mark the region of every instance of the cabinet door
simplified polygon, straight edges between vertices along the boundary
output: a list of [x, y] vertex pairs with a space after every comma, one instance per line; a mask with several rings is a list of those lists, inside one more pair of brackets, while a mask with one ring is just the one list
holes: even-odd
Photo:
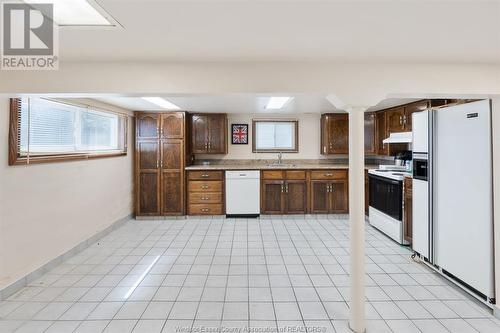
[[160, 183], [159, 152], [159, 141], [139, 141], [136, 145], [136, 215], [160, 215]]
[[184, 212], [184, 170], [184, 143], [182, 139], [170, 139], [166, 140], [162, 140], [161, 145], [161, 199], [162, 215], [182, 215]]
[[371, 155], [376, 154], [376, 140], [375, 115], [372, 111], [371, 113], [365, 113], [364, 118], [364, 138], [365, 154]]
[[280, 180], [276, 180], [272, 181], [264, 180], [261, 184], [261, 214], [280, 214], [284, 213], [284, 201], [283, 199], [284, 181]]
[[428, 100], [423, 100], [407, 105], [405, 108], [405, 114], [404, 118], [405, 122], [405, 131], [412, 131], [412, 114], [415, 112], [423, 111], [427, 109], [428, 105]]
[[325, 214], [329, 212], [330, 200], [329, 191], [328, 193], [328, 188], [330, 184], [328, 181], [317, 181], [311, 180], [311, 213], [323, 213]]
[[348, 205], [348, 182], [345, 180], [336, 180], [331, 182], [331, 194], [330, 192], [331, 200], [331, 206], [330, 213], [348, 213], [349, 208]]
[[388, 153], [388, 147], [383, 142], [383, 140], [387, 138], [386, 113], [384, 112], [376, 112], [375, 117], [376, 115], [376, 142], [377, 154], [380, 155], [387, 155]]
[[403, 236], [405, 241], [412, 243], [412, 179], [405, 179], [405, 183], [404, 204], [404, 232]]
[[386, 117], [387, 131], [390, 135], [390, 133], [401, 132], [405, 131], [404, 123], [404, 119], [405, 111], [404, 107], [401, 107], [392, 109], [386, 111]]
[[365, 170], [365, 215], [369, 216], [369, 179], [368, 172], [369, 171]]
[[348, 114], [333, 114], [328, 117], [329, 121], [328, 126], [329, 130], [329, 154], [348, 154], [349, 148], [349, 143], [348, 139], [349, 135], [349, 131]]
[[162, 114], [161, 119], [161, 138], [166, 139], [184, 138], [184, 112], [173, 112], [171, 113], [166, 113]]
[[191, 128], [192, 134], [192, 143], [191, 147], [193, 153], [206, 153], [208, 150], [208, 117], [204, 115], [193, 115], [191, 119], [192, 119], [192, 124]]
[[215, 154], [227, 154], [227, 122], [226, 115], [209, 115], [209, 123], [208, 130], [209, 128], [208, 141], [208, 152]]
[[160, 113], [136, 113], [136, 139], [158, 139], [159, 137], [160, 117], [161, 119]]
[[290, 180], [285, 183], [286, 201], [286, 213], [293, 214], [305, 214], [307, 211], [307, 181], [294, 180]]

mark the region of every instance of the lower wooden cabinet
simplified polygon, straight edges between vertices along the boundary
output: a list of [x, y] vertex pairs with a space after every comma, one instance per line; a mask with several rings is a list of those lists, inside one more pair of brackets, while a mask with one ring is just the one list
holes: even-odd
[[368, 170], [365, 170], [365, 215], [368, 216], [369, 214], [369, 181]]
[[221, 215], [225, 213], [225, 208], [224, 203], [225, 199], [224, 192], [224, 171], [188, 171], [188, 215]]
[[403, 215], [404, 230], [403, 237], [406, 242], [412, 243], [412, 178], [405, 178], [404, 183], [404, 217]]
[[348, 181], [347, 180], [335, 180], [331, 181], [319, 180], [311, 180], [311, 213], [348, 213]]

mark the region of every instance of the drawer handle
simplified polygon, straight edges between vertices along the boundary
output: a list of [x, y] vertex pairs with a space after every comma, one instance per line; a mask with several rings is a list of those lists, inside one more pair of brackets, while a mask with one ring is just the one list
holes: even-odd
[[200, 210], [203, 212], [208, 212], [211, 210], [207, 208], [204, 208]]
[[209, 176], [208, 174], [202, 174], [201, 177], [206, 178], [210, 177]]
[[208, 189], [208, 185], [204, 185], [203, 184], [202, 189]]
[[332, 173], [328, 173], [326, 174], [324, 175], [328, 177], [330, 177], [334, 175]]
[[209, 198], [207, 197], [203, 197], [200, 199], [205, 200], [209, 200]]

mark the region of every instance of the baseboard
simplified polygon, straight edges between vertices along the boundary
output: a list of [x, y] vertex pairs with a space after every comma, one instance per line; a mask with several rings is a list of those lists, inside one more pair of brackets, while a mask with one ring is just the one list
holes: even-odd
[[30, 283], [36, 280], [66, 260], [81, 252], [114, 230], [115, 230], [123, 225], [128, 221], [134, 217], [130, 214], [116, 221], [103, 230], [90, 237], [54, 259], [51, 260], [34, 271], [19, 279], [8, 286], [0, 290], [0, 300], [4, 300], [6, 299], [28, 285]]

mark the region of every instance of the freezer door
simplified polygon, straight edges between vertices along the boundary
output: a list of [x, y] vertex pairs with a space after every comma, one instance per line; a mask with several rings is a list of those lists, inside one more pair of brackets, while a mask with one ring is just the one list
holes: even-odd
[[429, 133], [428, 131], [429, 111], [422, 111], [420, 112], [416, 112], [412, 114], [412, 124], [413, 140], [413, 144], [412, 149], [414, 153], [428, 153], [428, 143]]
[[434, 174], [433, 178], [434, 244], [434, 258], [437, 265], [488, 297], [494, 297], [492, 195], [492, 169], [491, 114], [489, 101], [479, 101], [436, 110], [434, 118], [434, 141], [433, 162]]
[[413, 195], [412, 224], [412, 249], [429, 260], [430, 234], [429, 205], [429, 194], [428, 181], [421, 180], [413, 178]]

